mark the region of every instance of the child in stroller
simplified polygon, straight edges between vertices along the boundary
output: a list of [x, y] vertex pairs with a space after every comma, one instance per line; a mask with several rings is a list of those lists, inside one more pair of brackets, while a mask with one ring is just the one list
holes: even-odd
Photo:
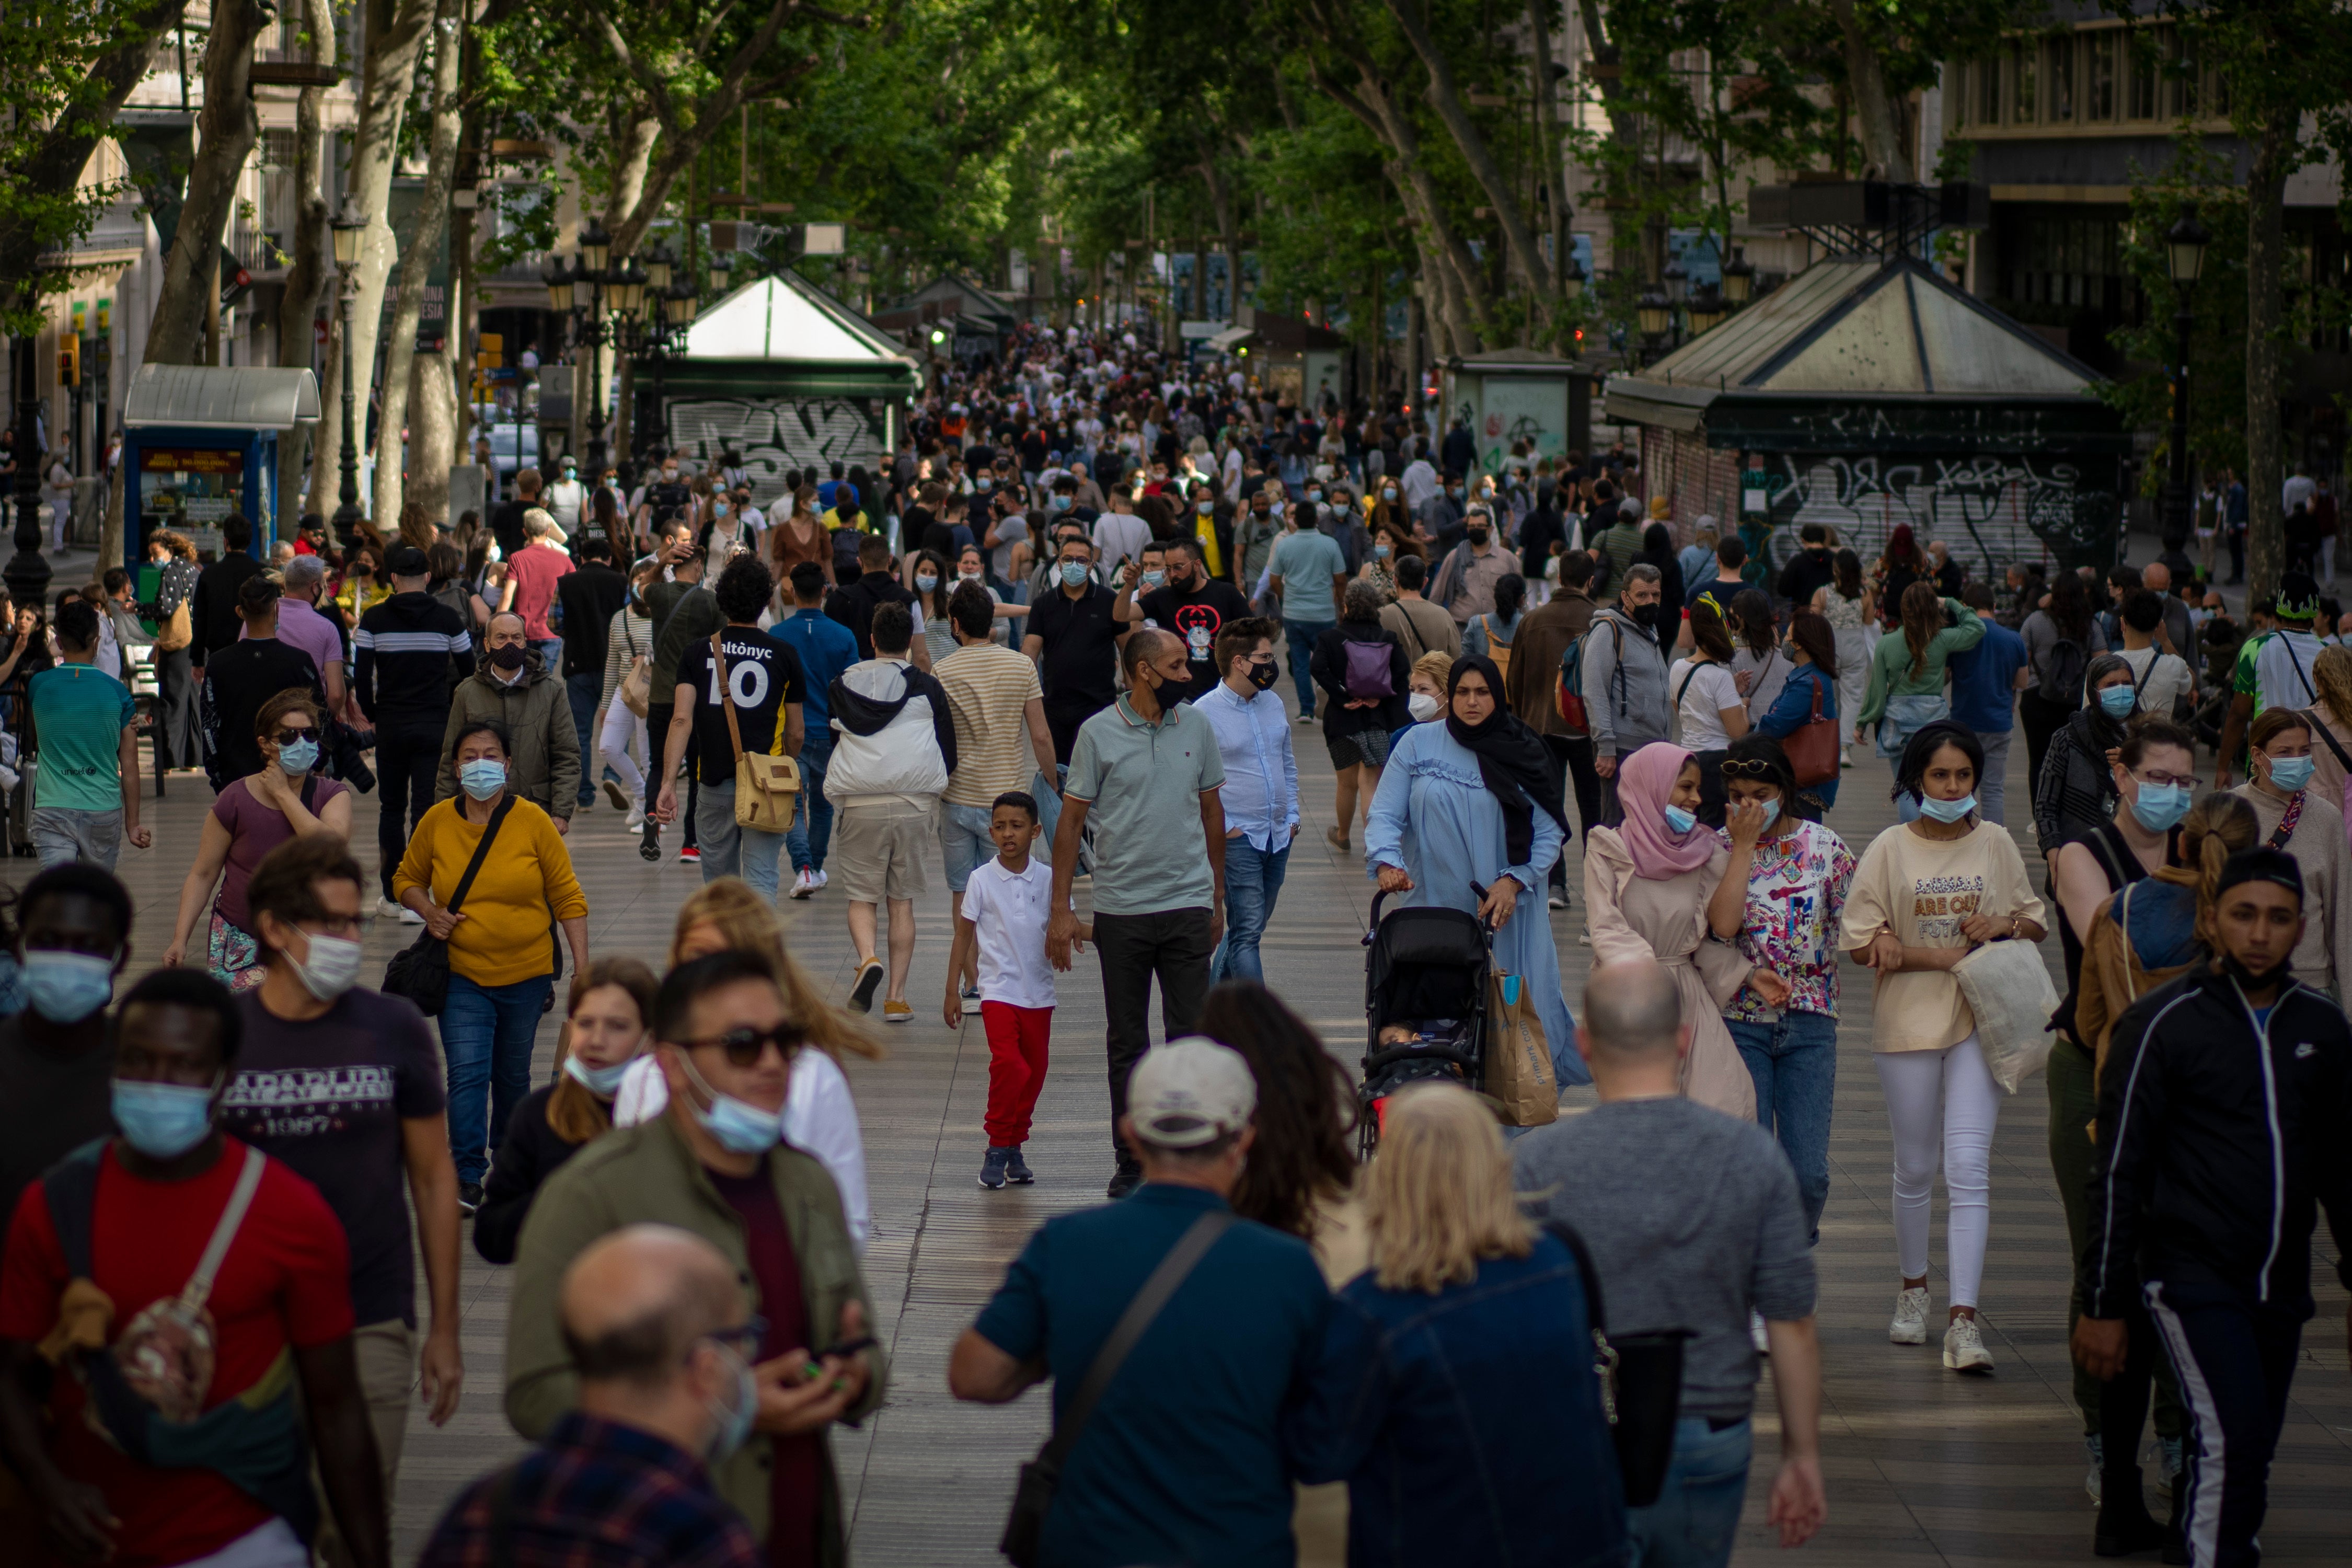
[[1487, 984], [1491, 964], [1490, 935], [1473, 914], [1444, 907], [1408, 907], [1381, 917], [1382, 893], [1374, 901], [1367, 945], [1367, 1006], [1369, 1044], [1360, 1096], [1361, 1152], [1368, 1156], [1377, 1138], [1386, 1098], [1407, 1084], [1435, 1079], [1481, 1088]]

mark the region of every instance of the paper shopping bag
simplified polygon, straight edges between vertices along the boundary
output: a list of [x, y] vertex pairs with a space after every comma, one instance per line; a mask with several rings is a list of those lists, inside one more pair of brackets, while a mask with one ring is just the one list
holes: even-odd
[[1498, 1104], [1506, 1125], [1530, 1127], [1550, 1123], [1558, 1117], [1558, 1090], [1546, 1033], [1533, 998], [1521, 976], [1498, 973], [1490, 975], [1484, 1063], [1484, 1089]]

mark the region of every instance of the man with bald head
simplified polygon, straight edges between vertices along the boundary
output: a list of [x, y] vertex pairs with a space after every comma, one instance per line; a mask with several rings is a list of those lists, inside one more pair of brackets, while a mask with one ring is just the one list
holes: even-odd
[[2174, 577], [2172, 571], [2163, 561], [2147, 563], [2141, 574], [2142, 585], [2158, 595], [2162, 610], [2162, 637], [2158, 645], [2166, 651], [2184, 658], [2190, 668], [2193, 691], [2198, 665], [2194, 626], [2188, 604], [2172, 591]]
[[1143, 1175], [1119, 1129], [1129, 1072], [1149, 1044], [1149, 1009], [1153, 979], [1159, 982], [1166, 1039], [1191, 1034], [1209, 984], [1211, 957], [1223, 932], [1226, 831], [1220, 790], [1225, 779], [1217, 738], [1207, 719], [1176, 695], [1190, 690], [1191, 659], [1187, 642], [1165, 629], [1147, 627], [1131, 634], [1120, 651], [1129, 689], [1080, 726], [1064, 790], [1052, 858], [1054, 875], [1047, 936], [1048, 958], [1056, 969], [1069, 969], [1078, 929], [1070, 897], [1085, 826], [1094, 822], [1092, 908], [1108, 1021], [1107, 1050], [1116, 1165], [1107, 1195], [1124, 1198]]
[[1689, 1329], [1673, 1463], [1657, 1501], [1627, 1512], [1643, 1568], [1714, 1568], [1729, 1561], [1746, 1489], [1758, 1351], [1769, 1345], [1782, 1432], [1782, 1457], [1767, 1514], [1784, 1547], [1798, 1545], [1820, 1528], [1827, 1512], [1818, 1454], [1819, 1351], [1814, 1321], [1815, 1276], [1795, 1175], [1776, 1140], [1755, 1122], [1736, 1120], [1681, 1097], [1691, 1037], [1672, 979], [1651, 959], [1607, 963], [1590, 974], [1576, 1045], [1591, 1069], [1601, 1105], [1529, 1133], [1515, 1145], [1517, 1184], [1583, 1237], [1606, 1286], [1611, 1333]]
[[601, 1564], [752, 1568], [765, 1558], [741, 1515], [718, 1494], [708, 1466], [732, 1454], [747, 1437], [760, 1399], [748, 1362], [751, 1321], [733, 1270], [716, 1247], [683, 1228], [640, 1223], [612, 1232], [581, 1251], [562, 1276], [561, 1333], [578, 1372], [577, 1406], [559, 1419], [532, 1454], [468, 1488], [446, 1513], [420, 1558], [420, 1568], [531, 1568], [592, 1560]]

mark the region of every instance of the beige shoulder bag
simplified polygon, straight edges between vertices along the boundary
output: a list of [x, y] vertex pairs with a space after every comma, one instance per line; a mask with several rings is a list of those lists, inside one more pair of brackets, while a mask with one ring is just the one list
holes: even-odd
[[[776, 753], [747, 753], [741, 742], [724, 652], [722, 631], [712, 634], [711, 651], [724, 715], [734, 756], [736, 782], [734, 814], [738, 825], [776, 834], [787, 831], [793, 818], [800, 777], [794, 758]], [[780, 741], [786, 719], [780, 701], [776, 720]]]

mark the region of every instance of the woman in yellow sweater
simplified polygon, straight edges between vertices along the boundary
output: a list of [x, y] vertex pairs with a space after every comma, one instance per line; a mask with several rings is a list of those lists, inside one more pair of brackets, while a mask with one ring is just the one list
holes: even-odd
[[[451, 978], [439, 1025], [448, 1079], [448, 1119], [462, 1207], [469, 1215], [480, 1203], [491, 1128], [504, 1129], [529, 1089], [535, 1032], [551, 996], [556, 954], [551, 920], [561, 923], [576, 973], [588, 967], [587, 908], [564, 843], [545, 810], [506, 791], [511, 741], [503, 723], [484, 719], [464, 726], [455, 738], [454, 759], [461, 793], [434, 805], [418, 824], [394, 879], [394, 899], [424, 918], [430, 933], [448, 942]], [[454, 912], [448, 906], [478, 847], [490, 831], [496, 835], [472, 883]]]

